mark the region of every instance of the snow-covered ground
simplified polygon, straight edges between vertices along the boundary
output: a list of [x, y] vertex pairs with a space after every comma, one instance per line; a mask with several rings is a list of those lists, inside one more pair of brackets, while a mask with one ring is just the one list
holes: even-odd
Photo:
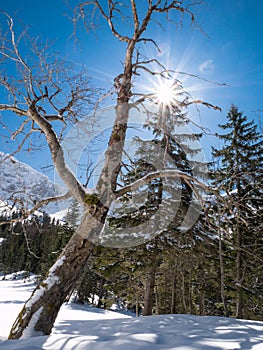
[[239, 320], [216, 317], [202, 317], [190, 315], [164, 315], [148, 317], [133, 317], [116, 312], [99, 309], [86, 305], [66, 304], [62, 307], [52, 333], [50, 336], [42, 336], [25, 340], [19, 340], [11, 341], [5, 340], [8, 335], [10, 328], [18, 313], [34, 287], [34, 283], [30, 281], [23, 282], [23, 279], [11, 280], [9, 275], [7, 280], [0, 280], [0, 349], [7, 350], [37, 350], [41, 349], [56, 350], [151, 350], [219, 350], [223, 349], [232, 350], [242, 349], [247, 350], [263, 350], [263, 322]]

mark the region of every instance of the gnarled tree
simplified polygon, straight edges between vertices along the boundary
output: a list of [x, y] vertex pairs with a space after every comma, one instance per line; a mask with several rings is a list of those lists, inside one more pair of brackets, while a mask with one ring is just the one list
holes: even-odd
[[[76, 199], [84, 209], [80, 224], [58, 259], [51, 268], [43, 281], [38, 285], [18, 316], [12, 328], [9, 338], [14, 339], [42, 334], [49, 334], [62, 304], [73, 288], [83, 269], [103, 228], [110, 207], [114, 200], [128, 192], [133, 185], [118, 189], [117, 180], [120, 172], [131, 103], [136, 107], [141, 102], [153, 98], [153, 94], [145, 95], [136, 94], [133, 88], [133, 80], [141, 70], [150, 75], [158, 75], [163, 78], [169, 78], [169, 71], [155, 58], [145, 58], [140, 53], [139, 44], [143, 42], [154, 46], [158, 51], [158, 45], [154, 39], [145, 35], [150, 22], [157, 25], [161, 15], [178, 24], [184, 15], [189, 16], [191, 21], [196, 22], [190, 6], [200, 3], [196, 1], [171, 1], [155, 0], [141, 1], [131, 0], [123, 2], [111, 0], [105, 1], [94, 0], [80, 3], [74, 10], [74, 24], [83, 19], [85, 26], [94, 18], [94, 10], [107, 22], [112, 34], [126, 46], [122, 72], [114, 79], [114, 85], [116, 97], [115, 118], [109, 139], [104, 161], [94, 193], [88, 194], [66, 162], [58, 129], [58, 123], [63, 126], [85, 118], [87, 110], [94, 95], [87, 82], [87, 76], [81, 73], [76, 76], [67, 76], [67, 69], [57, 68], [63, 64], [58, 61], [50, 62], [37, 45], [33, 44], [34, 59], [32, 63], [24, 58], [20, 50], [20, 36], [16, 38], [12, 18], [5, 14], [8, 28], [6, 35], [2, 34], [1, 39], [0, 60], [9, 65], [14, 63], [18, 79], [2, 74], [0, 82], [7, 92], [6, 101], [0, 104], [0, 111], [10, 112], [18, 116], [21, 122], [13, 137], [20, 139], [19, 148], [22, 148], [26, 141], [33, 133], [37, 132], [43, 135], [48, 145], [54, 166], [67, 188], [70, 195]], [[202, 103], [209, 107], [214, 106], [199, 100], [195, 101], [183, 90], [180, 81], [174, 80], [174, 86], [178, 86], [177, 100], [172, 101], [182, 108], [195, 103]], [[171, 176], [185, 179], [190, 186], [194, 179], [181, 171], [172, 171], [168, 169], [149, 174], [142, 181], [146, 182], [156, 178]], [[126, 34], [121, 33], [127, 29], [119, 23], [128, 17], [132, 25]], [[156, 64], [157, 70], [151, 70], [152, 64]], [[141, 182], [137, 180], [134, 186], [140, 186]]]

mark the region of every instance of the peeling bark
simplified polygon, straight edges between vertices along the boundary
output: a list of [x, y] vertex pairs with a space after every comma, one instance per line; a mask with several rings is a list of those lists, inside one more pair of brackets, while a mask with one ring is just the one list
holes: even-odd
[[[50, 334], [52, 328], [60, 308], [78, 280], [94, 246], [92, 242], [92, 238], [97, 236], [102, 227], [102, 223], [98, 224], [98, 220], [86, 213], [84, 218], [76, 234], [74, 234], [58, 260], [49, 271], [46, 277], [36, 288], [18, 316], [10, 332], [9, 339], [19, 339], [23, 334], [25, 330], [29, 325], [32, 318], [42, 306], [42, 310], [38, 316], [38, 320], [35, 325], [34, 330], [43, 334]], [[90, 231], [89, 239], [85, 233]]]
[[[58, 261], [63, 258], [63, 264], [59, 265], [54, 264], [41, 284], [37, 287], [17, 318], [13, 326], [9, 335], [9, 339], [18, 339], [22, 336], [29, 325], [33, 317], [39, 317], [33, 329], [44, 334], [50, 334], [57, 315], [64, 301], [71, 291], [79, 278], [97, 240], [102, 230], [107, 215], [108, 209], [115, 198], [114, 192], [121, 163], [123, 150], [127, 127], [129, 110], [128, 103], [121, 103], [119, 102], [116, 108], [116, 117], [105, 158], [105, 162], [96, 189], [98, 201], [91, 203], [87, 202], [85, 192], [65, 163], [63, 152], [59, 144], [55, 134], [49, 123], [45, 119], [40, 116], [34, 108], [30, 109], [29, 114], [44, 132], [49, 145], [55, 167], [71, 193], [86, 209], [81, 223], [76, 232], [72, 237], [65, 248]], [[126, 76], [124, 88], [125, 92], [119, 100], [123, 99], [127, 100], [127, 85], [130, 80], [130, 75]]]

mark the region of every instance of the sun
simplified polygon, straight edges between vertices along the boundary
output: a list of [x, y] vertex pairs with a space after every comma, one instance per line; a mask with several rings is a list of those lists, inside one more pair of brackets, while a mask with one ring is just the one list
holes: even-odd
[[168, 107], [170, 108], [178, 103], [178, 99], [180, 92], [180, 88], [177, 81], [165, 79], [163, 80], [158, 80], [154, 85], [153, 93], [153, 97], [160, 106], [164, 107]]

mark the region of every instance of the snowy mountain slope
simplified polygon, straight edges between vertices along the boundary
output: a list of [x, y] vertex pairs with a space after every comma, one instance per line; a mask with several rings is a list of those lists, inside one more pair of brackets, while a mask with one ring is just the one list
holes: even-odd
[[163, 315], [134, 318], [115, 312], [95, 308], [86, 305], [66, 304], [62, 307], [51, 336], [40, 336], [29, 339], [12, 341], [3, 340], [7, 336], [11, 325], [34, 286], [32, 281], [14, 280], [0, 280], [0, 338], [4, 341], [0, 341], [0, 349], [7, 350], [35, 350], [39, 349], [54, 350], [163, 350], [263, 350], [263, 322], [250, 321], [219, 317], [204, 317], [189, 315]]
[[[3, 158], [5, 160], [0, 165], [0, 200], [7, 202], [12, 195], [16, 198], [22, 198], [23, 201], [30, 206], [32, 206], [31, 198], [37, 201], [41, 199], [54, 196], [62, 193], [62, 189], [57, 185], [50, 181], [48, 177], [40, 173], [28, 165], [19, 161], [13, 157], [7, 157], [7, 154], [0, 152], [0, 162]], [[54, 213], [59, 211], [60, 209], [57, 204], [51, 203], [44, 210], [49, 213]]]
[[8, 215], [13, 212], [15, 212], [15, 208], [13, 208], [5, 202], [0, 199], [0, 215]]

